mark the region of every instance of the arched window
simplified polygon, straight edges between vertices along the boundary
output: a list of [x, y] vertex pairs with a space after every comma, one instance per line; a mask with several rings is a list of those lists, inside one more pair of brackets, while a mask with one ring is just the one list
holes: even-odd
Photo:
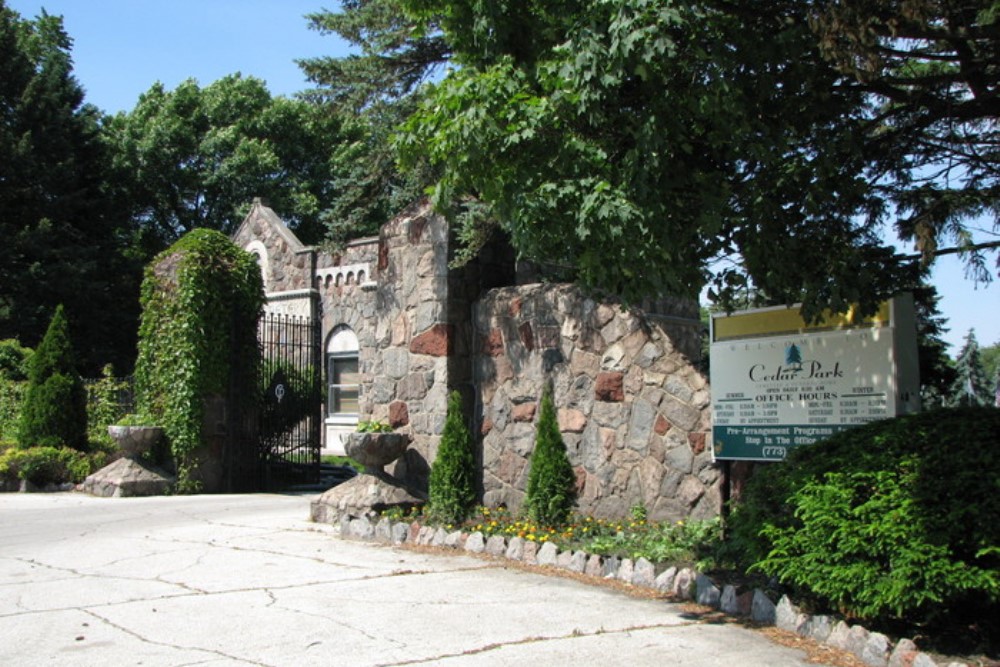
[[327, 414], [329, 418], [357, 419], [359, 411], [359, 393], [358, 338], [351, 328], [345, 325], [339, 325], [331, 334], [326, 345], [326, 359], [328, 394], [327, 399]]

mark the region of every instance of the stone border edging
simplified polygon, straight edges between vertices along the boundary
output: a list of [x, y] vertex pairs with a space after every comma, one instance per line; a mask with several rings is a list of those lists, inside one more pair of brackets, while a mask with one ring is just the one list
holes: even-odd
[[636, 560], [601, 556], [580, 551], [561, 551], [551, 542], [539, 543], [518, 537], [506, 538], [497, 534], [488, 538], [481, 532], [448, 531], [414, 522], [394, 522], [385, 517], [374, 524], [367, 517], [355, 518], [345, 515], [339, 521], [340, 537], [385, 543], [397, 546], [413, 545], [447, 548], [516, 561], [530, 565], [553, 567], [597, 578], [612, 579], [629, 585], [651, 589], [759, 623], [776, 627], [848, 652], [872, 667], [966, 667], [963, 663], [953, 662], [940, 665], [908, 639], [901, 639], [894, 646], [887, 636], [830, 616], [805, 614], [784, 595], [776, 605], [761, 589], [739, 593], [732, 584], [720, 588], [708, 577], [690, 568], [669, 567], [657, 575], [655, 565], [643, 557]]

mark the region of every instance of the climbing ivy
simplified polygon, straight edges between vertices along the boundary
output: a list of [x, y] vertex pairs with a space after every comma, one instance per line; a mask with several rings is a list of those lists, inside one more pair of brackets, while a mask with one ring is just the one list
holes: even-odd
[[[139, 353], [135, 374], [138, 413], [163, 426], [178, 470], [178, 488], [194, 491], [199, 488], [194, 471], [198, 464], [193, 455], [202, 443], [206, 397], [225, 395], [235, 371], [253, 379], [259, 361], [257, 326], [264, 300], [260, 271], [252, 256], [238, 248], [221, 232], [198, 228], [187, 234], [160, 255], [147, 267], [141, 293], [142, 317], [139, 333]], [[244, 405], [229, 405], [228, 409], [242, 411], [249, 408], [247, 401], [254, 401], [254, 391], [237, 392]]]

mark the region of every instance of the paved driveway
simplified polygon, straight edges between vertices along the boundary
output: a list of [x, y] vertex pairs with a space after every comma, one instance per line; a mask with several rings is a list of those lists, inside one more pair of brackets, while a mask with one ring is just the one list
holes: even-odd
[[0, 665], [290, 665], [541, 665], [682, 665], [792, 666], [806, 664], [803, 653], [770, 643], [764, 636], [737, 626], [696, 623], [673, 604], [643, 599], [557, 577], [548, 577], [465, 556], [429, 554], [338, 539], [331, 528], [309, 523], [307, 496], [261, 495], [105, 499], [71, 494], [0, 494]]

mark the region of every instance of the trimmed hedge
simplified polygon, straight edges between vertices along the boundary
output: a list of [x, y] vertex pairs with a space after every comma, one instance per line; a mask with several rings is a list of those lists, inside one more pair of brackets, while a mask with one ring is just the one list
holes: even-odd
[[730, 519], [730, 551], [742, 554], [745, 564], [794, 587], [800, 596], [859, 619], [928, 623], [969, 608], [1000, 610], [1000, 412], [994, 408], [961, 408], [925, 412], [867, 425], [841, 433], [816, 445], [795, 450], [786, 462], [765, 467], [753, 476]]

